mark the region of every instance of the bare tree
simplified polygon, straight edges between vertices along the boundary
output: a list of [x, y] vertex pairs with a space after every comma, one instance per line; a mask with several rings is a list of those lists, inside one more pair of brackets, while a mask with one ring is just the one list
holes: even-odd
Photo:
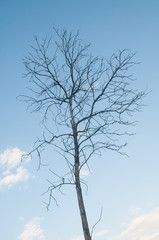
[[[86, 45], [79, 37], [79, 33], [75, 34], [69, 33], [65, 30], [58, 30], [54, 29], [59, 41], [54, 44], [54, 49], [51, 48], [52, 39], [45, 38], [41, 43], [35, 36], [36, 45], [28, 55], [23, 61], [26, 69], [25, 77], [29, 77], [34, 86], [30, 87], [32, 92], [31, 96], [22, 96], [24, 101], [27, 101], [30, 107], [36, 112], [42, 111], [43, 115], [43, 122], [46, 127], [46, 131], [41, 140], [37, 140], [30, 154], [37, 152], [41, 164], [41, 151], [51, 145], [57, 148], [59, 153], [63, 156], [68, 168], [63, 176], [52, 170], [50, 171], [58, 178], [56, 182], [51, 182], [48, 189], [49, 195], [48, 208], [53, 198], [56, 201], [54, 194], [55, 189], [61, 190], [65, 185], [71, 185], [75, 186], [84, 236], [85, 240], [92, 240], [83, 199], [82, 190], [82, 181], [80, 173], [82, 169], [88, 162], [93, 154], [101, 154], [101, 150], [112, 150], [117, 152], [123, 154], [122, 149], [126, 144], [119, 141], [121, 136], [129, 135], [128, 131], [123, 131], [123, 126], [133, 125], [131, 118], [134, 112], [139, 111], [142, 105], [141, 101], [145, 93], [133, 89], [130, 84], [133, 79], [130, 73], [130, 69], [135, 63], [133, 60], [134, 55], [127, 50], [119, 51], [118, 54], [113, 54], [109, 60], [98, 57], [93, 57], [89, 52], [90, 44]], [[47, 121], [51, 121], [55, 124], [53, 130], [47, 125]]]

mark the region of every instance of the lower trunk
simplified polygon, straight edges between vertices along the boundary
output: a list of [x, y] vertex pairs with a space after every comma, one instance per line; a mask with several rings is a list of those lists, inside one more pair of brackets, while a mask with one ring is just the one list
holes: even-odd
[[84, 239], [87, 240], [91, 240], [91, 237], [88, 224], [85, 208], [83, 199], [81, 186], [80, 183], [79, 177], [76, 177], [76, 190], [77, 194], [78, 202], [81, 218], [83, 231], [84, 235]]
[[70, 101], [70, 111], [72, 119], [73, 136], [74, 140], [75, 160], [75, 181], [77, 196], [80, 213], [82, 225], [84, 235], [84, 239], [87, 240], [91, 240], [91, 237], [88, 224], [85, 208], [83, 199], [81, 186], [80, 182], [80, 178], [79, 173], [80, 173], [79, 166], [79, 148], [77, 136], [78, 136], [76, 123], [75, 122], [73, 114], [72, 105], [72, 101]]

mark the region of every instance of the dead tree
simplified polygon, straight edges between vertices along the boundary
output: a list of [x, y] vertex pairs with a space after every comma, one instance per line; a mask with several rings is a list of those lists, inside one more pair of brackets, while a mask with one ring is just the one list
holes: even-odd
[[43, 124], [47, 126], [47, 121], [53, 121], [55, 126], [53, 130], [47, 127], [47, 136], [43, 133], [43, 138], [38, 140], [35, 144], [33, 149], [29, 154], [37, 151], [40, 162], [41, 160], [41, 150], [51, 145], [56, 148], [64, 158], [68, 168], [65, 175], [60, 175], [52, 169], [52, 173], [59, 179], [55, 183], [51, 181], [48, 189], [49, 195], [48, 207], [53, 199], [56, 201], [54, 194], [55, 189], [61, 190], [66, 185], [71, 185], [75, 186], [83, 230], [85, 240], [92, 240], [83, 199], [80, 173], [82, 169], [88, 162], [93, 154], [101, 154], [101, 150], [112, 150], [121, 153], [125, 143], [119, 143], [120, 136], [130, 135], [127, 131], [123, 131], [123, 126], [133, 125], [131, 116], [142, 107], [141, 101], [146, 92], [140, 92], [132, 88], [131, 83], [133, 80], [129, 70], [135, 63], [133, 60], [134, 54], [125, 49], [111, 56], [109, 60], [104, 58], [94, 57], [89, 53], [90, 44], [86, 45], [79, 37], [79, 33], [75, 34], [69, 33], [65, 30], [58, 30], [54, 29], [58, 40], [54, 42], [54, 49], [52, 46], [52, 39], [45, 38], [41, 43], [35, 36], [36, 44], [23, 60], [26, 70], [25, 77], [30, 78], [30, 82], [33, 84], [30, 88], [32, 92], [31, 96], [21, 96], [35, 112], [43, 112]]

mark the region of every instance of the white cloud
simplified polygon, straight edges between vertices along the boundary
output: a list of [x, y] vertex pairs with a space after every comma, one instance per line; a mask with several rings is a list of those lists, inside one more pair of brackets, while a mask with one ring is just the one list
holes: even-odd
[[157, 233], [155, 233], [145, 238], [144, 240], [158, 240], [159, 238], [159, 232]]
[[[0, 166], [2, 174], [0, 180], [0, 188], [5, 187], [11, 188], [11, 187], [19, 182], [24, 182], [28, 180], [30, 176], [27, 169], [22, 166], [19, 166], [21, 162], [21, 158], [23, 154], [26, 154], [18, 148], [14, 148], [12, 149], [7, 149], [1, 154], [0, 155]], [[26, 163], [31, 160], [29, 159], [31, 158], [26, 158], [24, 162], [25, 163]]]
[[130, 240], [158, 240], [159, 238], [159, 207], [157, 208], [156, 208], [148, 214], [142, 215], [134, 219], [130, 224], [127, 229], [120, 234], [114, 239], [118, 240], [116, 239], [125, 240], [123, 239]]
[[46, 239], [44, 234], [43, 232], [43, 228], [42, 230], [39, 222], [41, 220], [38, 218], [33, 218], [32, 220], [28, 222], [25, 226], [25, 230], [24, 231], [18, 238], [20, 240], [41, 240]]
[[[19, 164], [20, 164], [22, 155], [26, 153], [25, 152], [20, 150], [19, 148], [12, 148], [14, 149], [9, 150], [11, 149], [7, 149], [1, 154], [0, 155], [0, 166], [3, 168], [11, 169], [15, 167]], [[31, 159], [29, 158], [30, 157], [26, 158], [25, 162], [27, 162]]]
[[[87, 166], [84, 166], [80, 171], [80, 178], [82, 179], [90, 174], [90, 171]], [[76, 180], [73, 178], [72, 182], [73, 182]], [[76, 239], [79, 240], [81, 239]]]
[[26, 182], [24, 181], [28, 180], [29, 176], [29, 174], [27, 170], [28, 169], [26, 169], [21, 166], [22, 167], [20, 167], [16, 169], [16, 173], [15, 174], [11, 173], [10, 173], [6, 176], [0, 180], [0, 187], [3, 186], [8, 186], [8, 188], [10, 188], [14, 185], [19, 182]]
[[129, 222], [134, 218], [138, 216], [139, 216], [139, 212], [141, 211], [141, 208], [137, 207], [131, 207], [129, 210], [129, 214], [126, 218], [125, 221], [120, 225], [127, 227], [128, 226], [128, 222]]
[[80, 171], [80, 177], [82, 178], [89, 175], [90, 173], [90, 171], [87, 166], [84, 166]]

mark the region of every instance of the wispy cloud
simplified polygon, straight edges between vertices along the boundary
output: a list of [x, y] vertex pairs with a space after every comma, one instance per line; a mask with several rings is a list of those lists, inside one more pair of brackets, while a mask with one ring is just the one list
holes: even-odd
[[42, 230], [40, 225], [39, 221], [40, 223], [40, 218], [33, 218], [32, 220], [28, 222], [25, 226], [24, 232], [17, 238], [20, 240], [41, 240], [46, 239], [44, 234], [43, 232], [43, 228]]
[[[30, 176], [27, 169], [22, 166], [20, 166], [22, 153], [23, 154], [26, 154], [18, 148], [15, 148], [11, 149], [7, 149], [1, 154], [0, 155], [0, 167], [2, 172], [0, 180], [0, 188], [5, 187], [11, 188], [11, 187], [19, 182], [24, 182], [28, 180]], [[30, 160], [28, 157], [26, 160], [25, 158], [25, 163], [29, 161]]]
[[135, 208], [131, 208], [130, 211], [131, 216], [134, 216], [138, 214], [141, 210], [141, 208], [137, 207], [133, 207]]
[[109, 230], [105, 229], [99, 232], [94, 234], [94, 237], [99, 237], [103, 236], [109, 232], [107, 231]]
[[84, 240], [84, 237], [83, 236], [80, 236], [73, 238], [73, 240]]
[[133, 240], [158, 240], [159, 238], [159, 207], [157, 208], [154, 209], [154, 210], [147, 214], [142, 215], [134, 219], [129, 225], [127, 229], [118, 235], [115, 239], [116, 240], [128, 240], [126, 239]]
[[[101, 237], [108, 233], [108, 230], [106, 229], [104, 229], [99, 232], [93, 234], [93, 239], [99, 239], [100, 240], [100, 236]], [[73, 239], [74, 240], [84, 240], [84, 237], [83, 236], [79, 236]]]

